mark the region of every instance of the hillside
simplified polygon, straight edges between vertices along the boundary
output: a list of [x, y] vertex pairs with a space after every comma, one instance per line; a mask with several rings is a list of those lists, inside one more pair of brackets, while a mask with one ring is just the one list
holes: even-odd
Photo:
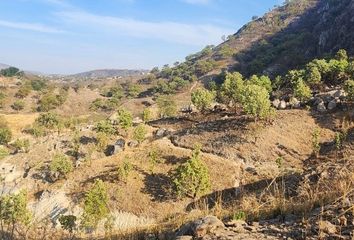
[[[273, 75], [280, 74], [290, 69], [296, 68], [315, 58], [322, 58], [333, 54], [340, 49], [346, 49], [352, 56], [354, 53], [354, 18], [353, 14], [354, 10], [354, 0], [331, 1], [323, 0], [298, 0], [277, 8], [254, 20], [242, 27], [236, 34], [229, 36], [227, 41], [218, 46], [214, 47], [211, 53], [198, 59], [212, 59], [216, 61], [217, 71], [224, 68], [239, 71], [247, 76], [252, 74], [267, 73]], [[222, 56], [222, 50], [227, 52], [226, 56]]]
[[118, 69], [101, 69], [99, 70], [94, 70], [86, 72], [79, 73], [67, 76], [67, 77], [78, 78], [99, 78], [118, 77], [137, 76], [142, 75], [148, 72], [147, 70], [138, 70]]
[[149, 73], [143, 70], [97, 70], [68, 76], [56, 75], [49, 76], [7, 75], [0, 76], [0, 239], [54, 239], [180, 240], [295, 239], [303, 240], [328, 239], [353, 240], [354, 226], [354, 49], [353, 40], [354, 0], [293, 0], [248, 23], [219, 46], [208, 46], [199, 52], [186, 57], [186, 61], [160, 69], [155, 68]]

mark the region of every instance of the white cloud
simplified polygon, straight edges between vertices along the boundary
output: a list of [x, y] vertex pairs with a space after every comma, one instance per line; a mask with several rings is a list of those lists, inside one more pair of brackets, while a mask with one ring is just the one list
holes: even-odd
[[64, 31], [48, 26], [41, 24], [35, 23], [17, 22], [13, 22], [4, 20], [0, 20], [0, 26], [10, 28], [26, 30], [39, 32], [48, 33], [63, 33]]
[[222, 28], [208, 24], [190, 24], [166, 21], [158, 22], [154, 22], [144, 21], [127, 18], [114, 17], [91, 14], [91, 13], [80, 11], [64, 11], [56, 13], [63, 21], [69, 21], [70, 24], [77, 24], [88, 27], [92, 32], [92, 30], [101, 32], [102, 31], [112, 34], [137, 37], [140, 38], [144, 38], [157, 39], [166, 41], [199, 46], [209, 44], [215, 44], [220, 42], [220, 37], [225, 34], [229, 34], [233, 32], [233, 29]]

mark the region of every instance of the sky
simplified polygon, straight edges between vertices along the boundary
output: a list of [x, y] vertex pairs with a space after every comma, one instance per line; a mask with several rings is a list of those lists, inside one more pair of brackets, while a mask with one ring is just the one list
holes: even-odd
[[71, 74], [96, 69], [116, 68], [125, 69], [147, 69], [184, 60], [185, 56], [199, 51], [207, 45], [220, 43], [223, 35], [229, 35], [234, 33], [254, 16], [261, 16], [275, 5], [281, 4], [282, 0], [0, 0], [0, 63], [16, 66], [22, 69], [46, 73]]

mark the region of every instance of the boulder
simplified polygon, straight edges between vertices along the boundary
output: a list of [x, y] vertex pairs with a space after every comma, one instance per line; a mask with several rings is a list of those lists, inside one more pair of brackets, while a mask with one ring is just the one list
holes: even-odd
[[272, 102], [272, 104], [274, 108], [278, 108], [280, 104], [280, 100], [278, 99], [274, 99]]
[[331, 100], [328, 104], [327, 107], [328, 110], [332, 110], [336, 108], [337, 107], [337, 103], [336, 99]]
[[197, 238], [201, 238], [209, 233], [211, 233], [215, 232], [219, 229], [224, 229], [225, 226], [224, 226], [223, 222], [216, 217], [214, 216], [207, 216], [205, 217], [197, 220], [193, 222], [188, 223], [182, 226], [176, 234], [176, 237], [180, 237], [188, 235], [189, 236], [193, 236]]
[[143, 120], [139, 117], [135, 117], [132, 122], [135, 126], [136, 125], [143, 123]]
[[118, 139], [115, 143], [114, 145], [110, 145], [107, 147], [106, 154], [107, 156], [111, 156], [119, 153], [123, 151], [124, 151], [125, 147], [125, 145], [126, 141], [123, 139]]
[[296, 98], [294, 97], [290, 99], [290, 103], [289, 101], [291, 107], [294, 108], [300, 108], [301, 106], [301, 102]]
[[168, 130], [164, 128], [160, 128], [154, 132], [155, 137], [157, 138], [161, 138], [166, 136], [167, 134], [168, 136]]
[[286, 109], [287, 105], [286, 101], [282, 100], [281, 100], [279, 105], [279, 109], [283, 109], [281, 110]]
[[323, 101], [319, 103], [316, 108], [317, 110], [317, 111], [321, 112], [325, 112], [327, 110], [324, 102]]
[[129, 147], [133, 148], [138, 146], [139, 145], [138, 141], [132, 140], [134, 141], [130, 141], [128, 144]]

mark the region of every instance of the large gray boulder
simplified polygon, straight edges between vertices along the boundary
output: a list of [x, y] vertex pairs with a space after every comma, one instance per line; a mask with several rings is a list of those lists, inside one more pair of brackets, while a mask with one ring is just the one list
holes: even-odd
[[318, 102], [317, 108], [316, 106], [317, 111], [322, 112], [326, 112], [326, 110], [327, 110], [324, 102], [322, 100], [319, 104]]
[[337, 106], [337, 101], [338, 100], [334, 99], [330, 101], [327, 106], [327, 109], [331, 111], [332, 110], [336, 108]]

